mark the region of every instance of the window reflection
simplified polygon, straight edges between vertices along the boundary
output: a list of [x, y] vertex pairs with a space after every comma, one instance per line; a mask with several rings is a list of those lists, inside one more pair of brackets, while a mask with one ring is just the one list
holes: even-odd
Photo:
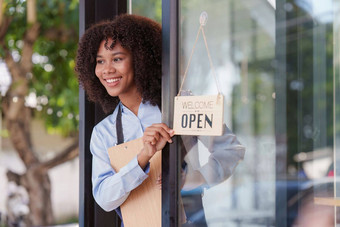
[[[220, 1], [214, 4], [199, 3], [191, 1], [187, 1], [182, 4], [182, 47], [181, 65], [185, 65], [189, 55], [197, 28], [196, 24], [201, 11], [208, 11], [209, 18], [205, 28], [207, 39], [220, 85], [225, 99], [224, 119], [226, 124], [237, 136], [241, 143], [247, 149], [244, 161], [238, 166], [232, 177], [217, 184], [217, 177], [214, 187], [206, 187], [203, 191], [204, 195], [202, 198], [206, 222], [209, 226], [219, 225], [230, 226], [243, 221], [239, 212], [247, 212], [246, 219], [268, 219], [274, 216], [275, 204], [275, 161], [274, 105], [274, 70], [271, 65], [275, 55], [275, 10], [264, 2], [255, 5], [252, 1]], [[192, 91], [195, 95], [216, 94], [216, 90], [210, 70], [207, 56], [202, 39], [199, 38], [193, 58], [186, 82], [185, 88]], [[187, 178], [182, 193], [184, 198], [189, 197], [185, 187], [192, 180]], [[214, 141], [213, 137], [207, 137], [202, 140]], [[255, 184], [263, 179], [265, 183], [261, 185]], [[265, 191], [267, 195], [263, 196]]]
[[[205, 194], [210, 194], [210, 192], [218, 184], [222, 183], [232, 175], [239, 161], [243, 160], [245, 149], [239, 142], [234, 134], [224, 125], [224, 132], [222, 136], [181, 136], [184, 147], [182, 151], [186, 150], [182, 166], [183, 170], [182, 185], [182, 193], [189, 193], [193, 190], [198, 195], [196, 201], [197, 203], [194, 209], [201, 208], [199, 217], [194, 217], [191, 214], [188, 218], [188, 222], [204, 225], [204, 211], [211, 207], [210, 201], [207, 201], [201, 206], [200, 200], [203, 199]], [[214, 202], [214, 206], [216, 206], [216, 199]]]
[[[339, 83], [338, 74], [338, 38], [339, 18], [338, 13], [339, 1], [331, 0], [324, 1], [308, 0], [279, 0], [275, 1], [259, 0], [254, 1], [240, 0], [206, 2], [202, 0], [189, 0], [181, 2], [180, 72], [179, 81], [181, 81], [187, 64], [199, 25], [199, 16], [202, 11], [208, 12], [208, 22], [204, 29], [219, 83], [225, 98], [224, 120], [226, 125], [246, 149], [244, 159], [228, 176], [221, 174], [226, 166], [234, 166], [230, 163], [224, 163], [220, 166], [214, 166], [206, 176], [200, 171], [203, 166], [209, 164], [214, 156], [214, 143], [222, 144], [226, 138], [182, 136], [183, 144], [181, 151], [187, 166], [181, 170], [187, 172], [181, 193], [186, 215], [194, 224], [187, 223], [183, 225], [207, 226], [291, 226], [295, 224], [310, 226], [317, 224], [321, 226], [335, 226], [334, 209], [337, 205], [334, 191], [340, 187], [334, 187], [336, 178], [340, 174], [335, 161], [338, 157], [334, 139], [339, 137], [337, 131]], [[197, 43], [184, 87], [195, 95], [217, 94], [205, 47], [201, 37]], [[311, 224], [311, 214], [323, 214]], [[218, 156], [218, 160], [223, 160], [223, 156]]]

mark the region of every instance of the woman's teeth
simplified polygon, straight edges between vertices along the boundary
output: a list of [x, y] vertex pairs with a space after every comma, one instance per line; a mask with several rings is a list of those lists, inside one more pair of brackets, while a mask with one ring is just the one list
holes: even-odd
[[106, 79], [106, 82], [111, 83], [117, 82], [118, 81], [122, 79], [120, 78], [115, 78], [111, 79]]

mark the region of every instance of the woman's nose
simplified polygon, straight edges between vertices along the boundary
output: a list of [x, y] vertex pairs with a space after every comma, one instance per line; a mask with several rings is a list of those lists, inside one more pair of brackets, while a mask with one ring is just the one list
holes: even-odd
[[104, 65], [104, 71], [103, 69], [104, 74], [107, 74], [114, 73], [116, 70], [113, 64], [114, 63], [108, 63]]

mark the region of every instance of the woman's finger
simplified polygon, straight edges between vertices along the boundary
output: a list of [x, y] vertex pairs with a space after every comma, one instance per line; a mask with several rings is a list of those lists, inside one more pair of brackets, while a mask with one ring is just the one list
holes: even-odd
[[143, 137], [143, 142], [146, 143], [150, 143], [151, 145], [155, 145], [157, 142], [158, 141], [155, 137], [151, 136], [146, 136], [148, 137]]
[[156, 123], [158, 124], [153, 124], [152, 126], [164, 128], [163, 129], [168, 132], [171, 137], [173, 136], [173, 130], [166, 125], [167, 124], [161, 123]]
[[149, 130], [145, 130], [144, 134], [149, 135], [149, 136], [152, 135], [158, 136], [157, 140], [159, 140], [159, 135], [163, 138], [170, 143], [172, 142], [170, 133], [168, 131], [166, 126], [165, 128], [162, 124], [156, 125], [155, 124], [147, 128]]
[[153, 130], [149, 130], [144, 132], [144, 137], [153, 137], [157, 140], [159, 140], [160, 136], [161, 135], [157, 132], [159, 131]]

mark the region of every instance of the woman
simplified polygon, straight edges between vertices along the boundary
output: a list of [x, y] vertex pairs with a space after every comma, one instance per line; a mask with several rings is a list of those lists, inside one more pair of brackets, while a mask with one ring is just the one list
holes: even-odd
[[[90, 147], [93, 158], [92, 174], [93, 194], [97, 203], [106, 211], [116, 210], [121, 218], [121, 213], [119, 207], [126, 199], [131, 191], [138, 186], [146, 179], [149, 168], [148, 163], [153, 155], [164, 147], [167, 142], [172, 142], [173, 131], [166, 125], [161, 123], [160, 101], [161, 97], [161, 26], [148, 18], [134, 15], [121, 15], [110, 21], [100, 23], [93, 26], [87, 30], [81, 39], [79, 45], [76, 66], [76, 70], [79, 76], [79, 81], [87, 93], [89, 100], [99, 102], [106, 113], [113, 112], [94, 127], [91, 138]], [[143, 137], [144, 147], [136, 157], [117, 173], [111, 168], [108, 152], [108, 148], [120, 143], [136, 139]]]

